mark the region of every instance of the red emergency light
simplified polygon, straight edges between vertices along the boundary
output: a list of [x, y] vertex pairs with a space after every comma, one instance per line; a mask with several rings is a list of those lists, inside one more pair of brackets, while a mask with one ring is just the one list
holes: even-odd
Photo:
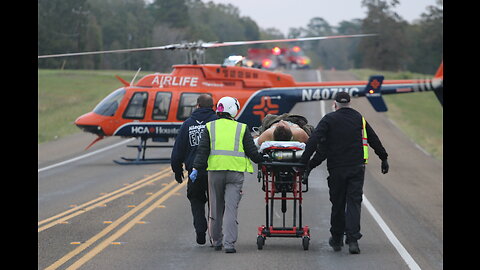
[[279, 47], [275, 47], [272, 49], [272, 53], [275, 55], [280, 55], [281, 53], [281, 49]]
[[271, 64], [272, 66], [272, 61], [269, 59], [264, 59], [262, 62], [262, 66], [265, 68], [270, 68]]
[[295, 46], [291, 49], [295, 52], [297, 52], [301, 51], [301, 48], [297, 46]]

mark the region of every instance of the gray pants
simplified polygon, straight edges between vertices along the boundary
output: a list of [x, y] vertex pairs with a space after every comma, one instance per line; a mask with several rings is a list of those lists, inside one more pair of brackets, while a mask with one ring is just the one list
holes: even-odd
[[225, 248], [234, 248], [238, 234], [238, 225], [237, 220], [238, 206], [242, 196], [242, 189], [244, 178], [244, 172], [226, 171], [209, 171], [208, 174], [209, 181], [208, 182], [210, 207], [209, 218], [209, 232], [214, 246], [218, 246], [222, 245], [222, 240]]

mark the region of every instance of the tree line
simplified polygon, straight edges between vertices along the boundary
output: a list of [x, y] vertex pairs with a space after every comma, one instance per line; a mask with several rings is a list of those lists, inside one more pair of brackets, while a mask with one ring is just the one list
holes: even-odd
[[[357, 39], [310, 41], [299, 44], [312, 59], [313, 67], [344, 69], [355, 68], [370, 68], [395, 71], [402, 70], [425, 73], [434, 73], [443, 58], [443, 0], [437, 0], [436, 6], [429, 6], [421, 16], [412, 23], [408, 23], [392, 10], [401, 2], [397, 0], [362, 0], [361, 5], [367, 8], [366, 17], [341, 22], [335, 27], [319, 16], [312, 18], [305, 27], [290, 28], [286, 36], [276, 28], [260, 28], [254, 20], [247, 16], [241, 16], [239, 8], [230, 4], [218, 4], [196, 0], [156, 0], [148, 2], [141, 0], [38, 0], [38, 55], [62, 53], [148, 47], [201, 40], [206, 41], [229, 41], [288, 38], [367, 33], [378, 33], [376, 37]], [[166, 73], [171, 69], [171, 65], [185, 63], [187, 53], [176, 51], [146, 51], [140, 52], [70, 57], [66, 58], [38, 59], [38, 68], [103, 69], [152, 70]], [[246, 54], [247, 46], [236, 46], [207, 50], [206, 55], [206, 63], [221, 63], [226, 56], [234, 54]], [[272, 47], [271, 43], [259, 47]]]

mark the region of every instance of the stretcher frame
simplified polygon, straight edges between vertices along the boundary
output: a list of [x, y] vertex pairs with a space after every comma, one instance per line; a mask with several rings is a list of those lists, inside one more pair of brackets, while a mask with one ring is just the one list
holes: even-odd
[[[302, 238], [302, 245], [304, 250], [308, 250], [310, 238], [310, 231], [308, 226], [302, 226], [302, 211], [303, 193], [308, 191], [308, 180], [304, 178], [305, 164], [296, 162], [274, 161], [267, 161], [258, 165], [258, 182], [262, 181], [262, 188], [265, 192], [265, 213], [266, 220], [264, 225], [258, 227], [257, 244], [257, 249], [262, 250], [267, 237], [289, 237]], [[280, 201], [282, 213], [282, 226], [274, 226], [273, 221], [274, 207], [275, 201]], [[286, 227], [285, 220], [287, 207], [287, 201], [292, 201], [293, 205], [293, 227]], [[302, 150], [294, 147], [283, 148], [270, 147], [263, 151], [271, 156], [277, 150], [291, 150], [293, 151]], [[297, 224], [297, 213], [298, 215], [298, 227]]]

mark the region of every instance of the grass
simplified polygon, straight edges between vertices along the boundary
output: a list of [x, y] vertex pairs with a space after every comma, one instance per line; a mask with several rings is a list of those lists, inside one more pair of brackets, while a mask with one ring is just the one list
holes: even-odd
[[[441, 105], [433, 92], [419, 92], [419, 93], [388, 95], [384, 96], [385, 101], [389, 110], [386, 115], [397, 124], [396, 125], [403, 130], [406, 135], [437, 159], [443, 160], [443, 109]], [[363, 69], [351, 71], [357, 75], [360, 80], [368, 80], [368, 77], [373, 74], [383, 74], [386, 79], [411, 79], [415, 78], [419, 79], [432, 78], [434, 75], [429, 75], [406, 72], [387, 72]]]

